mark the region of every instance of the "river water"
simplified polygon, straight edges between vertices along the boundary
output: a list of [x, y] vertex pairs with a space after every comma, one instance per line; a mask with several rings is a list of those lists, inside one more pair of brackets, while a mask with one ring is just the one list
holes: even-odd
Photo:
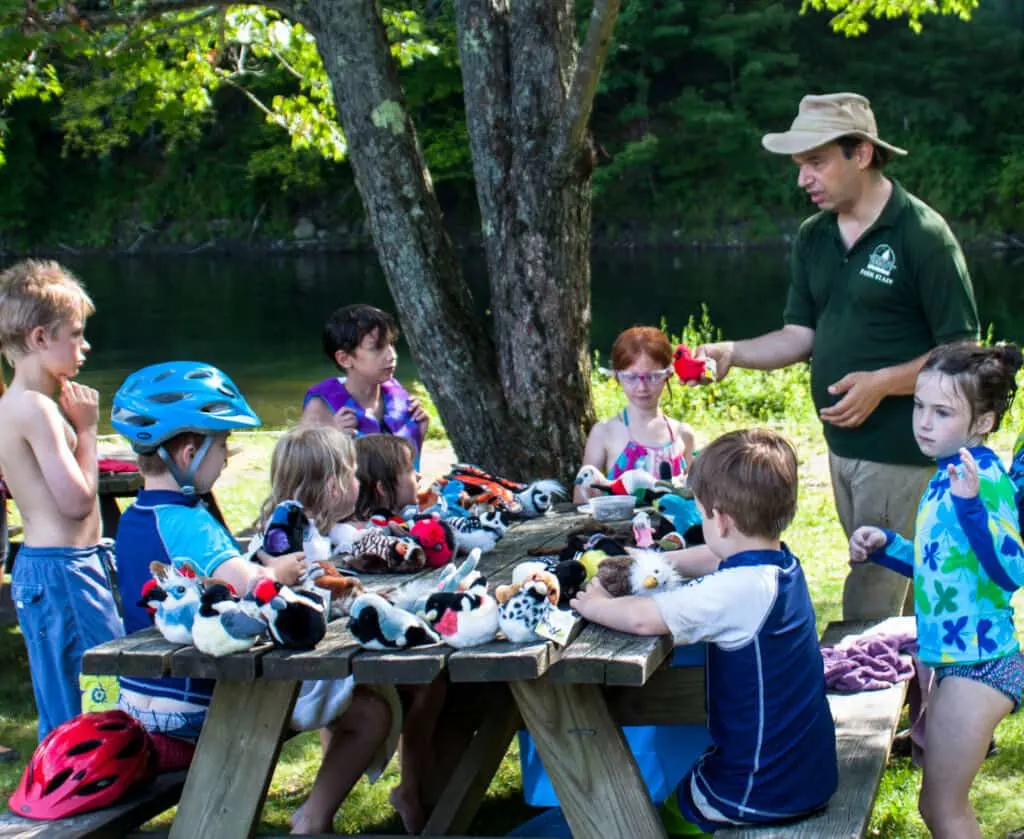
[[[80, 380], [100, 389], [105, 406], [125, 375], [145, 364], [178, 358], [207, 361], [223, 368], [234, 378], [267, 425], [285, 425], [297, 419], [306, 387], [333, 372], [319, 345], [322, 324], [334, 307], [364, 301], [394, 311], [395, 307], [374, 254], [321, 254], [272, 257], [258, 256], [67, 257], [62, 260], [81, 277], [98, 307], [86, 330], [93, 349]], [[595, 249], [592, 254], [592, 347], [606, 354], [619, 331], [637, 323], [658, 324], [664, 317], [671, 332], [678, 332], [690, 316], [700, 317], [702, 303], [726, 337], [748, 337], [779, 326], [788, 278], [788, 252], [784, 249], [752, 249], [721, 251], [631, 251]], [[968, 253], [982, 320], [998, 339], [1024, 339], [1024, 284], [1018, 254]], [[464, 265], [482, 317], [486, 316], [488, 297], [482, 262], [478, 254], [468, 254]], [[402, 347], [399, 378], [416, 378], [416, 367]], [[110, 431], [105, 416], [102, 431]]]

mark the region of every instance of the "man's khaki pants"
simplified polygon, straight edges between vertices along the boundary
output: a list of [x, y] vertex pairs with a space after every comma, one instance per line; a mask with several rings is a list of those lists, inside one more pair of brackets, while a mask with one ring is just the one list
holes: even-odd
[[[935, 467], [882, 464], [870, 461], [844, 458], [829, 452], [830, 470], [837, 513], [848, 539], [857, 527], [869, 525], [890, 529], [912, 540], [917, 508]], [[908, 596], [909, 579], [880, 566], [869, 562], [852, 567], [845, 581], [843, 596], [843, 619], [848, 620], [864, 620], [913, 613], [912, 601]]]

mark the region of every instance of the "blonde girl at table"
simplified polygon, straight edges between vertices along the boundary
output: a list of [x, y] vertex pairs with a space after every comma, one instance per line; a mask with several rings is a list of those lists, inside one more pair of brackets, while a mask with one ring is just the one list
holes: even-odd
[[[610, 358], [612, 368], [606, 371], [620, 383], [628, 405], [613, 417], [596, 424], [588, 434], [582, 464], [595, 466], [611, 479], [617, 478], [627, 471], [641, 469], [660, 479], [668, 480], [684, 473], [693, 461], [694, 432], [687, 424], [666, 416], [660, 407], [660, 400], [672, 373], [673, 350], [667, 335], [655, 326], [635, 326], [620, 333], [613, 345]], [[599, 491], [576, 487], [575, 502], [582, 503]]]
[[[394, 687], [357, 685], [351, 676], [344, 679], [303, 681], [292, 715], [292, 727], [301, 731], [319, 729], [324, 759], [309, 797], [292, 818], [293, 833], [308, 834], [330, 833], [335, 813], [363, 773], [373, 782], [379, 778], [396, 748], [402, 721], [401, 705]], [[283, 435], [277, 442], [271, 459], [271, 493], [262, 506], [259, 531], [263, 534], [275, 509], [284, 502], [299, 501], [307, 518], [307, 545], [314, 534], [326, 537], [334, 523], [353, 514], [357, 496], [355, 448], [348, 434], [331, 426], [301, 426]], [[257, 537], [249, 552], [273, 570], [275, 559], [262, 550]]]

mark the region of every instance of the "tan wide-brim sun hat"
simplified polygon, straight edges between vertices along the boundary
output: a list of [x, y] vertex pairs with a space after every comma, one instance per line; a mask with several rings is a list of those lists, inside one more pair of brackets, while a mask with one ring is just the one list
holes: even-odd
[[797, 115], [788, 131], [783, 133], [770, 133], [763, 136], [762, 145], [770, 152], [783, 155], [793, 155], [802, 154], [845, 136], [860, 137], [896, 155], [906, 155], [907, 151], [882, 140], [878, 135], [877, 125], [868, 99], [856, 93], [835, 93], [823, 95], [807, 95], [801, 100]]

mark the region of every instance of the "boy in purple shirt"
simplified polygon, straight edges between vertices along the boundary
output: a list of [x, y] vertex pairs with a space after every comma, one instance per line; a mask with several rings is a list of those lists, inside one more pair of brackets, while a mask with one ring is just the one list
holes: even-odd
[[330, 317], [323, 331], [323, 344], [326, 355], [344, 373], [344, 377], [331, 377], [310, 388], [304, 398], [302, 421], [314, 424], [332, 424], [357, 436], [375, 433], [390, 433], [407, 439], [415, 446], [417, 463], [429, 420], [419, 401], [411, 396], [394, 377], [397, 360], [396, 344], [399, 336], [397, 325], [391, 315], [368, 304], [355, 304], [338, 309]]

